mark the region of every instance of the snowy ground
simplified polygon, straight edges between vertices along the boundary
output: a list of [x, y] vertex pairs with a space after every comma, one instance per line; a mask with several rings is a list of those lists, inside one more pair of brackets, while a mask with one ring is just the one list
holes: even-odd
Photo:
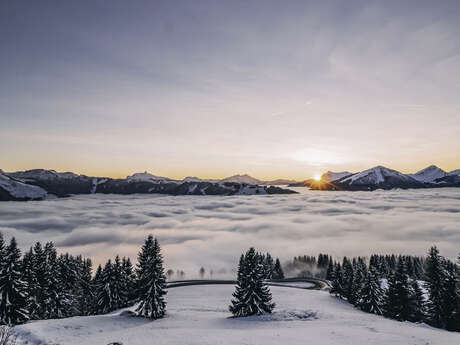
[[271, 287], [274, 299], [277, 304], [274, 315], [236, 319], [229, 318], [228, 306], [234, 287], [230, 285], [208, 285], [206, 286], [192, 286], [170, 289], [168, 293], [168, 312], [166, 318], [154, 321], [131, 317], [126, 312], [120, 311], [105, 316], [76, 317], [67, 319], [39, 321], [15, 327], [20, 345], [52, 344], [69, 345], [103, 345], [117, 341], [127, 345], [182, 345], [187, 344], [208, 345], [253, 345], [257, 344], [270, 345], [275, 344], [354, 345], [358, 344], [375, 345], [426, 345], [443, 344], [447, 345], [460, 344], [460, 333], [453, 333], [407, 322], [403, 323], [360, 312], [348, 304], [332, 297], [327, 292], [292, 288]]

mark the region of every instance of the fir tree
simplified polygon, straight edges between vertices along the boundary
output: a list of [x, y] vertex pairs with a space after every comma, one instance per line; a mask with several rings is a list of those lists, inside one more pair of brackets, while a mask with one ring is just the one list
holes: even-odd
[[127, 258], [123, 257], [122, 262], [123, 275], [124, 287], [126, 291], [125, 297], [126, 299], [126, 306], [132, 305], [133, 301], [135, 300], [136, 294], [135, 287], [136, 289], [135, 275], [134, 271], [133, 266], [129, 257]]
[[457, 274], [455, 265], [451, 262], [445, 262], [445, 278], [443, 288], [443, 297], [442, 312], [443, 322], [447, 330], [452, 331], [460, 331], [460, 298], [459, 293], [457, 289], [458, 280], [457, 279]]
[[354, 296], [353, 291], [353, 287], [354, 271], [353, 266], [349, 259], [346, 257], [344, 257], [342, 266], [342, 270], [343, 274], [342, 277], [342, 282], [343, 296], [351, 303], [353, 303], [353, 298]]
[[361, 289], [362, 287], [367, 274], [367, 267], [363, 259], [362, 258], [358, 258], [354, 265], [353, 274], [353, 279], [351, 293], [350, 297], [349, 302], [355, 305], [356, 305], [360, 298]]
[[364, 277], [363, 285], [359, 292], [359, 297], [357, 300], [357, 307], [366, 312], [381, 315], [382, 313], [382, 302], [383, 292], [380, 285], [380, 281], [374, 267], [371, 267], [366, 274], [365, 279]]
[[102, 273], [100, 282], [97, 288], [97, 307], [98, 313], [104, 314], [112, 311], [117, 308], [117, 296], [114, 296], [113, 286], [114, 274], [114, 268], [110, 259], [109, 259], [105, 265]]
[[46, 268], [48, 278], [47, 289], [47, 299], [45, 303], [45, 318], [61, 318], [71, 316], [72, 306], [72, 297], [67, 290], [66, 284], [63, 282], [66, 278], [62, 273], [59, 262], [58, 263], [57, 253], [52, 242], [50, 242], [45, 245], [45, 251], [47, 266], [47, 270]]
[[426, 305], [423, 292], [420, 287], [418, 281], [414, 279], [411, 281], [410, 286], [411, 290], [410, 291], [410, 298], [411, 308], [412, 314], [410, 315], [408, 320], [414, 322], [421, 322], [425, 320], [426, 316], [425, 312], [426, 308]]
[[443, 287], [445, 276], [443, 264], [443, 258], [440, 256], [437, 248], [433, 245], [430, 249], [426, 263], [426, 279], [429, 298], [427, 309], [428, 322], [435, 327], [444, 328], [443, 312], [442, 308], [443, 304]]
[[334, 272], [334, 264], [333, 260], [330, 260], [328, 266], [326, 273], [325, 279], [331, 281], [332, 281]]
[[405, 264], [403, 260], [400, 260], [396, 270], [390, 277], [388, 281], [388, 289], [385, 298], [384, 306], [385, 314], [387, 317], [401, 321], [409, 320], [413, 313], [410, 296], [410, 288], [407, 274], [405, 272]]
[[165, 296], [167, 292], [166, 287], [166, 277], [164, 273], [163, 261], [158, 241], [149, 235], [138, 256], [138, 288], [139, 304], [136, 310], [136, 314], [139, 316], [146, 317], [153, 319], [157, 319], [163, 317], [165, 313], [166, 305]]
[[276, 258], [273, 270], [272, 277], [274, 279], [284, 279], [285, 277], [281, 264], [279, 258]]
[[343, 274], [341, 266], [339, 263], [336, 263], [334, 269], [331, 282], [331, 286], [330, 293], [335, 295], [336, 297], [343, 298], [344, 294], [343, 287]]
[[92, 304], [94, 299], [93, 292], [94, 294], [92, 283], [92, 263], [90, 259], [86, 259], [81, 262], [81, 269], [79, 283], [79, 292], [78, 301], [79, 315], [90, 315], [92, 312]]
[[13, 237], [2, 255], [4, 258], [1, 265], [0, 272], [0, 323], [7, 325], [14, 325], [26, 322], [29, 318], [29, 314], [27, 309], [27, 288], [26, 283], [22, 280], [21, 265], [21, 255], [14, 237]]
[[241, 317], [253, 315], [258, 315], [267, 313], [271, 313], [275, 305], [271, 299], [271, 294], [268, 286], [264, 284], [264, 270], [262, 265], [254, 248], [250, 248], [245, 255], [240, 258], [237, 277], [237, 284], [229, 310], [236, 317]]

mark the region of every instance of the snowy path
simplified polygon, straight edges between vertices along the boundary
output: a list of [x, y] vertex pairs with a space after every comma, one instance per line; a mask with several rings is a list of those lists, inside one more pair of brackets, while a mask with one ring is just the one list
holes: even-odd
[[318, 345], [443, 345], [460, 344], [460, 334], [434, 329], [421, 325], [397, 322], [361, 312], [344, 302], [338, 300], [323, 291], [275, 287], [271, 288], [274, 300], [278, 304], [273, 315], [236, 319], [229, 318], [228, 305], [235, 287], [228, 285], [205, 285], [173, 288], [168, 293], [168, 312], [164, 319], [152, 321], [132, 317], [121, 311], [106, 315], [39, 321], [16, 327], [15, 331], [20, 335], [19, 344], [102, 345], [117, 341], [127, 345], [244, 345], [262, 345], [286, 344], [293, 345], [311, 343]]

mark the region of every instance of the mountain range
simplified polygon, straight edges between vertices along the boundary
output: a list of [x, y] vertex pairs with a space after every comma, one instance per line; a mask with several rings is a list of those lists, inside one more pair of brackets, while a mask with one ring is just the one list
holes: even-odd
[[[361, 190], [392, 189], [399, 188], [403, 189], [416, 188], [460, 187], [460, 169], [449, 172], [447, 172], [431, 164], [430, 166], [413, 174], [405, 174], [398, 171], [381, 166], [377, 166], [357, 173], [350, 173], [344, 172], [338, 173], [328, 172], [322, 175], [321, 181], [314, 181], [308, 180], [301, 183], [315, 190]], [[300, 184], [293, 184], [292, 186], [297, 186]]]
[[398, 171], [381, 166], [377, 166], [357, 173], [328, 171], [322, 175], [320, 180], [309, 179], [301, 182], [285, 179], [278, 179], [270, 181], [263, 181], [247, 175], [236, 175], [219, 180], [211, 179], [202, 179], [190, 176], [180, 180], [154, 175], [147, 172], [133, 174], [123, 179], [117, 179], [102, 177], [91, 177], [70, 172], [57, 172], [53, 170], [37, 169], [7, 173], [0, 170], [0, 201], [17, 200], [39, 200], [47, 198], [63, 197], [75, 194], [92, 194], [96, 193], [111, 194], [133, 194], [137, 193], [150, 194], [155, 193], [173, 195], [242, 195], [265, 194], [290, 194], [296, 192], [291, 190], [278, 187], [283, 184], [292, 187], [308, 187], [314, 190], [363, 190], [370, 191], [378, 189], [393, 189], [455, 187], [460, 187], [460, 169], [448, 172], [431, 165], [413, 174], [405, 174]]
[[75, 194], [92, 194], [96, 193], [111, 194], [133, 194], [137, 193], [148, 194], [152, 193], [174, 195], [225, 195], [286, 194], [297, 193], [291, 190], [274, 186], [275, 183], [270, 183], [257, 180], [247, 175], [237, 175], [221, 180], [203, 180], [196, 177], [187, 177], [182, 180], [176, 180], [151, 174], [147, 172], [134, 174], [123, 179], [117, 179], [101, 177], [91, 177], [70, 172], [57, 172], [53, 170], [34, 169], [30, 170], [6, 173], [0, 170], [0, 201], [12, 201], [41, 200], [47, 198], [64, 197]]

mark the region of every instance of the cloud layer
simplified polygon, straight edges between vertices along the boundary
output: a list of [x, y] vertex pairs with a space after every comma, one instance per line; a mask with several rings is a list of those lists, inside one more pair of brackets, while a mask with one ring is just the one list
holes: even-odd
[[460, 189], [442, 189], [399, 191], [354, 192], [313, 192], [301, 189], [301, 195], [290, 195], [213, 197], [132, 195], [128, 196], [102, 195], [80, 196], [64, 199], [22, 203], [14, 202], [3, 202], [0, 211], [0, 229], [6, 237], [16, 236], [23, 249], [38, 241], [54, 241], [60, 250], [92, 257], [97, 264], [117, 254], [130, 256], [134, 260], [145, 237], [150, 233], [159, 238], [163, 247], [167, 268], [184, 269], [189, 277], [195, 276], [200, 266], [217, 271], [234, 267], [241, 251], [253, 245], [260, 250], [269, 251], [286, 261], [295, 255], [330, 253], [337, 257], [345, 255], [366, 255], [373, 252], [385, 253], [390, 252], [423, 255], [431, 244], [439, 245], [442, 254], [454, 258], [460, 251]]

